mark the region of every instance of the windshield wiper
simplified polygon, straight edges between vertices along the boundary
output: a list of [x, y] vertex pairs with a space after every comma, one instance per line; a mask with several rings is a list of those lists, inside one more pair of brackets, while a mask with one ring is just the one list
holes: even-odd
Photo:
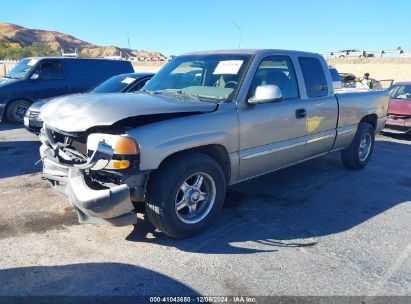
[[6, 74], [7, 75], [3, 75], [2, 77], [12, 79], [16, 79], [16, 78]]
[[188, 98], [192, 100], [198, 101], [213, 102], [217, 102], [217, 103], [225, 100], [225, 98], [221, 98], [204, 96], [197, 94], [193, 94], [185, 92], [182, 90], [162, 90], [154, 91], [146, 90], [142, 90], [137, 92], [136, 93], [140, 92], [145, 93], [152, 95], [166, 95], [171, 97], [182, 98]]
[[147, 89], [143, 89], [141, 90], [133, 92], [136, 93], [144, 93], [152, 95], [156, 93], [155, 91], [145, 90]]
[[181, 90], [177, 90], [175, 91], [152, 91], [152, 94], [168, 95], [170, 96], [179, 98], [180, 97], [187, 97], [191, 99], [191, 100], [200, 101], [200, 99], [198, 95], [196, 94], [192, 94], [184, 92]]

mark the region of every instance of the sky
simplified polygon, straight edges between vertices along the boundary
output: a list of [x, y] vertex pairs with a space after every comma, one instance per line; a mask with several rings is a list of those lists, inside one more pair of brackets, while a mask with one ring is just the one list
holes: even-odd
[[121, 47], [128, 47], [128, 36], [131, 49], [155, 50], [167, 55], [176, 55], [190, 51], [214, 49], [237, 48], [240, 42], [241, 48], [268, 48], [289, 49], [318, 52], [326, 52], [347, 49], [373, 50], [401, 48], [411, 50], [411, 20], [408, 15], [411, 10], [411, 1], [345, 0], [341, 1], [319, 0], [304, 1], [254, 0], [211, 0], [149, 1], [61, 0], [6, 0], [1, 4], [0, 15], [0, 22], [12, 23], [31, 28], [59, 31], [98, 45], [115, 45]]

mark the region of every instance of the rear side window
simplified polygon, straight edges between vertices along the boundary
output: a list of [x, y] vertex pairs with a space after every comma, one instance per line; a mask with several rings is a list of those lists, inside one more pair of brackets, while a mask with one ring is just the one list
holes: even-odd
[[327, 82], [321, 62], [317, 59], [312, 57], [300, 57], [299, 61], [302, 71], [306, 88], [307, 97], [311, 98], [327, 96], [328, 94], [328, 89]]
[[335, 68], [330, 68], [330, 72], [332, 79], [334, 82], [337, 81], [341, 81], [341, 80], [340, 76]]
[[62, 63], [59, 61], [46, 61], [42, 62], [39, 68], [40, 79], [45, 80], [62, 80], [64, 79], [64, 75]]

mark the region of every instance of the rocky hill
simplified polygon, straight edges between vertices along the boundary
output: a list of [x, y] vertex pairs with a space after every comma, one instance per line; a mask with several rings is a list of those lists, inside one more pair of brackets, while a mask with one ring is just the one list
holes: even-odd
[[17, 45], [21, 47], [26, 47], [35, 44], [47, 44], [51, 49], [60, 52], [61, 48], [66, 52], [73, 52], [76, 48], [81, 57], [97, 57], [118, 56], [121, 52], [124, 57], [163, 57], [161, 53], [155, 51], [151, 52], [127, 49], [114, 46], [99, 46], [76, 38], [72, 36], [60, 32], [34, 29], [29, 29], [18, 25], [7, 23], [0, 23], [0, 41], [2, 41]]

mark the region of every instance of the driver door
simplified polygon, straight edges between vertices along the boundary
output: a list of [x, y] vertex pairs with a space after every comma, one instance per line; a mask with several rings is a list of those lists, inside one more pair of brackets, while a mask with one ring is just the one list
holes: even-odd
[[257, 85], [276, 85], [281, 89], [283, 97], [280, 101], [252, 105], [239, 109], [240, 139], [240, 166], [239, 179], [241, 180], [269, 172], [305, 158], [306, 140], [305, 136], [307, 119], [305, 109], [307, 104], [299, 95], [297, 81], [292, 61], [288, 56], [278, 56], [265, 57], [259, 65], [250, 89], [249, 97], [253, 96]]

